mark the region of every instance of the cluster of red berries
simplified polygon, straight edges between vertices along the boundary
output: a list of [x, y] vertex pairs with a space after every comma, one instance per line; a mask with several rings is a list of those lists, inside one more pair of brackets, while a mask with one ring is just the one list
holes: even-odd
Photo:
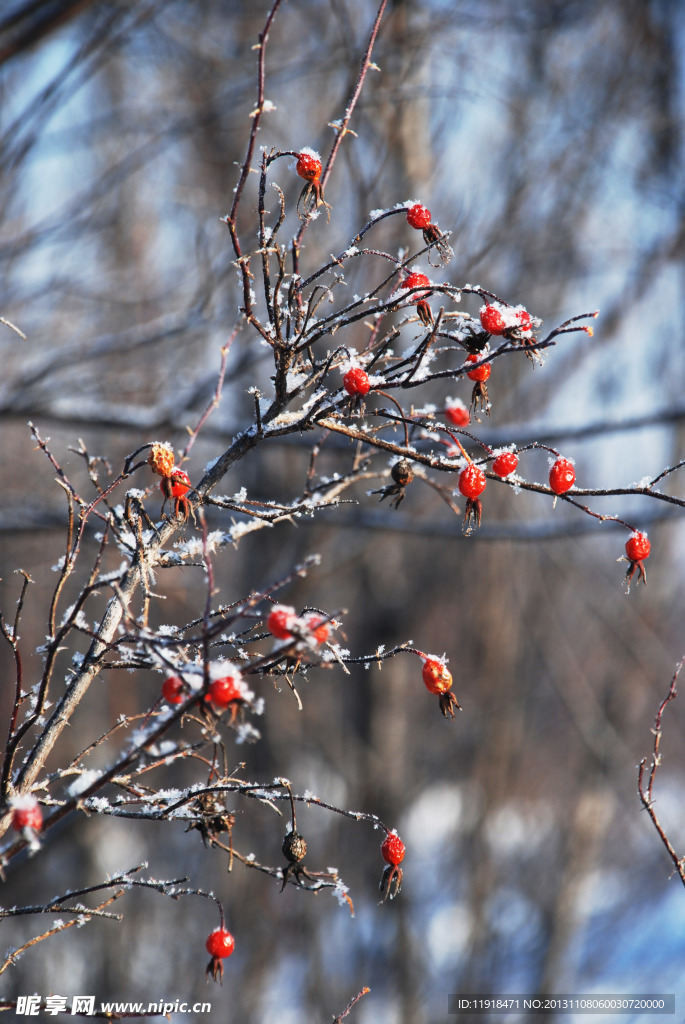
[[278, 640], [297, 640], [306, 642], [311, 646], [317, 646], [327, 642], [330, 631], [330, 622], [323, 616], [315, 612], [308, 612], [299, 617], [292, 606], [276, 605], [270, 612], [266, 621], [266, 626], [270, 633]]
[[507, 307], [500, 303], [485, 304], [480, 311], [480, 319], [483, 329], [492, 335], [509, 337], [513, 340], [521, 340], [531, 337], [534, 325], [533, 319], [528, 311], [521, 307]]

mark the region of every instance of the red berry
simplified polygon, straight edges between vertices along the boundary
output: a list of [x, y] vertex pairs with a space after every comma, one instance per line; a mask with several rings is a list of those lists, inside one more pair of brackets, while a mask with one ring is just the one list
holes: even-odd
[[296, 619], [295, 609], [289, 606], [277, 605], [271, 611], [267, 619], [266, 626], [270, 633], [276, 638], [280, 640], [287, 640], [292, 639], [292, 634], [290, 631]]
[[220, 927], [214, 930], [208, 937], [206, 941], [206, 948], [208, 953], [215, 959], [224, 959], [230, 956], [234, 950], [235, 944], [235, 940], [232, 934], [225, 929]]
[[30, 797], [21, 797], [16, 800], [12, 815], [12, 826], [17, 831], [21, 831], [26, 828], [30, 828], [36, 831], [40, 831], [42, 827], [42, 814], [40, 806], [34, 798]]
[[343, 386], [350, 396], [364, 396], [370, 391], [370, 384], [368, 375], [364, 369], [360, 367], [353, 367], [346, 372], [343, 378]]
[[178, 704], [183, 703], [184, 697], [184, 684], [182, 679], [177, 676], [168, 676], [164, 681], [162, 687], [162, 695], [168, 704]]
[[[467, 377], [473, 381], [482, 382], [487, 381], [490, 376], [492, 367], [490, 363], [485, 363], [480, 366], [472, 370], [467, 372]], [[467, 362], [478, 362], [483, 356], [479, 354], [473, 353], [468, 356]]]
[[175, 498], [183, 498], [193, 486], [187, 473], [177, 467], [173, 467], [167, 480], [163, 480], [160, 485], [163, 495]]
[[625, 544], [626, 555], [631, 562], [640, 562], [650, 556], [651, 544], [646, 534], [641, 532], [633, 532]]
[[[410, 289], [426, 286], [430, 286], [430, 280], [426, 275], [420, 272], [411, 272], [404, 280], [401, 284], [401, 288]], [[419, 299], [424, 298], [427, 293], [423, 292], [417, 292], [411, 297], [414, 299]]]
[[492, 471], [502, 478], [509, 475], [515, 471], [518, 465], [518, 457], [516, 453], [512, 452], [503, 452], [495, 458], [492, 464]]
[[233, 676], [226, 676], [214, 680], [210, 685], [206, 698], [218, 706], [223, 707], [227, 707], [233, 700], [242, 700], [243, 696], [242, 691]]
[[321, 616], [314, 613], [309, 613], [303, 618], [307, 629], [317, 644], [323, 643], [328, 639], [330, 623]]
[[458, 485], [460, 493], [469, 499], [476, 499], [484, 491], [487, 482], [485, 474], [481, 468], [470, 462], [459, 474]]
[[454, 404], [447, 406], [445, 410], [445, 416], [452, 424], [458, 427], [464, 427], [468, 425], [470, 421], [470, 415], [468, 410], [464, 404], [457, 400]]
[[575, 481], [575, 472], [573, 464], [567, 459], [559, 457], [551, 467], [549, 475], [549, 484], [554, 493], [558, 495], [562, 494], [569, 490], [573, 485]]
[[480, 318], [483, 328], [489, 333], [495, 335], [503, 334], [506, 329], [505, 321], [500, 311], [491, 305], [486, 305], [480, 309]]
[[419, 203], [416, 203], [407, 210], [407, 222], [413, 228], [421, 230], [428, 228], [431, 222], [431, 213], [426, 207]]
[[405, 855], [405, 845], [396, 833], [388, 833], [381, 846], [381, 853], [383, 858], [388, 864], [396, 866], [401, 863]]
[[519, 321], [519, 330], [526, 332], [531, 331], [533, 327], [530, 313], [522, 309], [516, 313], [517, 320]]
[[442, 660], [438, 658], [426, 657], [423, 664], [422, 675], [423, 681], [427, 689], [432, 693], [438, 695], [442, 694], [448, 691], [452, 686], [453, 681], [452, 676]]
[[299, 154], [296, 167], [297, 174], [304, 179], [308, 181], [318, 181], [322, 171], [322, 166], [320, 158], [317, 154], [310, 150], [304, 150]]

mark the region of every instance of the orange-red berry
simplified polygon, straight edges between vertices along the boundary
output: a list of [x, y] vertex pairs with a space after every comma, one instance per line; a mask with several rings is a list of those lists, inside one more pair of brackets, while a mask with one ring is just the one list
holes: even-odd
[[304, 150], [299, 154], [296, 167], [297, 174], [304, 179], [311, 182], [319, 180], [322, 170], [322, 166], [320, 158], [316, 153], [310, 150]]
[[233, 701], [243, 699], [243, 693], [239, 684], [234, 677], [229, 675], [214, 680], [210, 685], [206, 698], [219, 707], [226, 707]]
[[411, 227], [419, 230], [423, 230], [429, 227], [431, 223], [431, 212], [426, 207], [419, 203], [416, 203], [409, 208], [407, 212], [407, 222]]
[[422, 673], [423, 682], [428, 690], [432, 693], [438, 695], [445, 693], [452, 687], [453, 681], [452, 675], [447, 668], [443, 661], [438, 658], [426, 657], [423, 664]]
[[460, 427], [466, 427], [470, 422], [470, 413], [462, 401], [456, 400], [445, 408], [445, 416], [447, 420], [455, 426]]
[[503, 452], [495, 458], [492, 464], [492, 471], [502, 478], [511, 474], [517, 469], [518, 463], [518, 457], [516, 453], [512, 452]]
[[459, 473], [458, 486], [460, 493], [469, 499], [476, 499], [485, 489], [487, 481], [485, 474], [481, 468], [473, 463], [470, 463]]
[[500, 311], [493, 306], [488, 304], [483, 307], [480, 311], [480, 316], [481, 324], [486, 331], [493, 335], [498, 335], [503, 334], [506, 329], [506, 323]]
[[34, 798], [30, 797], [17, 797], [13, 803], [12, 819], [12, 827], [17, 831], [21, 831], [27, 827], [37, 832], [41, 830], [42, 826], [42, 814], [41, 809], [37, 801]]
[[519, 330], [526, 332], [531, 331], [533, 328], [531, 315], [527, 310], [522, 309], [516, 312], [517, 319], [519, 322]]
[[573, 465], [567, 458], [559, 457], [550, 468], [549, 479], [550, 486], [556, 495], [561, 495], [570, 489], [573, 485], [575, 481], [575, 470]]
[[183, 702], [184, 698], [184, 683], [180, 676], [167, 676], [162, 685], [162, 695], [166, 702], [170, 704], [179, 704]]
[[283, 640], [293, 639], [290, 631], [297, 618], [293, 607], [281, 605], [276, 605], [270, 612], [266, 622], [267, 629], [276, 639]]
[[216, 928], [208, 937], [206, 941], [206, 948], [208, 953], [213, 957], [217, 959], [224, 959], [230, 956], [234, 950], [235, 946], [235, 940], [232, 934], [224, 928]]
[[381, 853], [383, 858], [388, 864], [396, 866], [401, 863], [405, 855], [405, 845], [396, 833], [388, 833], [381, 846]]
[[350, 396], [364, 396], [370, 391], [370, 384], [368, 375], [364, 369], [360, 367], [353, 367], [345, 373], [343, 380], [343, 386]]
[[188, 493], [192, 486], [189, 476], [186, 472], [177, 467], [173, 467], [167, 478], [160, 483], [160, 488], [165, 497], [182, 498]]
[[651, 544], [645, 533], [636, 531], [628, 539], [625, 545], [626, 556], [632, 562], [640, 562], [650, 556]]
[[321, 616], [314, 613], [308, 613], [304, 618], [304, 622], [308, 631], [317, 644], [322, 644], [328, 639], [330, 628], [330, 622], [326, 620]]
[[[430, 287], [430, 280], [424, 273], [414, 271], [408, 275], [401, 284], [401, 287], [407, 289], [413, 289], [419, 287]], [[417, 292], [411, 297], [414, 299], [424, 298], [427, 293], [423, 292]]]
[[[492, 368], [491, 364], [486, 362], [474, 369], [466, 372], [467, 377], [472, 380], [478, 382], [484, 382], [488, 380], [490, 376]], [[473, 363], [478, 362], [482, 359], [482, 355], [475, 353], [468, 355], [467, 362]]]

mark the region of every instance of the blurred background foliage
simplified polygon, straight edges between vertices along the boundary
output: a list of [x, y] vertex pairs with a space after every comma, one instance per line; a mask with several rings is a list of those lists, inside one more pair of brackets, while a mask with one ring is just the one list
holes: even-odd
[[[78, 816], [60, 825], [39, 854], [11, 872], [2, 902], [36, 902], [146, 859], [157, 878], [186, 875], [222, 898], [237, 942], [222, 989], [204, 987], [204, 938], [215, 923], [203, 901], [175, 903], [147, 892], [126, 898], [124, 923], [96, 922], [30, 950], [4, 980], [3, 993], [97, 993], [99, 999], [211, 999], [215, 1011], [243, 1023], [330, 1020], [364, 984], [372, 990], [351, 1015], [362, 1023], [433, 1024], [445, 1020], [448, 992], [683, 991], [685, 898], [636, 796], [636, 763], [651, 750], [650, 727], [682, 649], [683, 527], [663, 502], [616, 497], [589, 503], [650, 531], [649, 587], [621, 593], [624, 533], [536, 495], [490, 486], [481, 533], [463, 539], [459, 521], [431, 490], [416, 483], [396, 514], [359, 491], [359, 504], [309, 523], [258, 532], [216, 559], [217, 582], [227, 602], [267, 583], [313, 550], [322, 553], [322, 566], [283, 596], [297, 606], [343, 609], [346, 646], [360, 654], [410, 639], [423, 650], [448, 655], [463, 712], [449, 725], [422, 687], [416, 660], [404, 655], [378, 669], [313, 673], [302, 687], [303, 713], [287, 690], [264, 683], [267, 711], [262, 742], [233, 750], [247, 777], [269, 781], [277, 774], [339, 806], [379, 813], [407, 842], [404, 891], [394, 903], [377, 907], [381, 835], [316, 809], [301, 811], [311, 867], [338, 866], [356, 904], [355, 919], [331, 900], [280, 886], [210, 850], [184, 828]], [[492, 416], [478, 431], [489, 444], [542, 439], [575, 458], [580, 486], [623, 487], [679, 461], [683, 454], [683, 70], [685, 8], [676, 0], [396, 0], [388, 6], [366, 87], [326, 192], [333, 214], [310, 227], [301, 261], [308, 272], [350, 243], [370, 212], [416, 196], [451, 237], [456, 259], [432, 279], [480, 285], [554, 323], [600, 307], [595, 336], [562, 338], [539, 369], [523, 359], [499, 360], [491, 381]], [[0, 16], [0, 313], [26, 333], [25, 341], [1, 323], [0, 592], [4, 610], [17, 598], [19, 566], [35, 579], [22, 630], [28, 649], [42, 643], [55, 563], [63, 551], [64, 498], [25, 424], [34, 421], [84, 493], [90, 493], [81, 460], [69, 452], [79, 438], [118, 469], [124, 456], [145, 441], [167, 439], [179, 447], [214, 391], [220, 351], [239, 316], [240, 289], [225, 224], [256, 98], [256, 43], [270, 4], [232, 0], [7, 0]], [[376, 11], [372, 0], [288, 0], [268, 37], [266, 96], [277, 108], [264, 115], [258, 143], [268, 148], [329, 150]], [[194, 480], [252, 415], [251, 385], [268, 388], [269, 354], [255, 333], [242, 330], [231, 349], [224, 396], [186, 467]], [[308, 437], [300, 444], [264, 445], [227, 477], [222, 493], [284, 499], [300, 491], [308, 466]], [[119, 714], [143, 712], [158, 695], [159, 677], [111, 673], [92, 688], [70, 731], [71, 755]], [[667, 711], [657, 808], [677, 848], [685, 851], [683, 709], [677, 700]], [[278, 864], [284, 823], [268, 810], [236, 806], [235, 845]], [[185, 623], [205, 599], [203, 573], [190, 569], [162, 575], [161, 622]], [[373, 243], [394, 251], [417, 241], [401, 217], [378, 227]], [[296, 231], [297, 177], [282, 159], [272, 175], [286, 193], [289, 233]], [[386, 268], [359, 260], [346, 271], [346, 293], [363, 292]], [[245, 249], [257, 245], [255, 174], [240, 210]], [[6, 946], [35, 933], [35, 921], [2, 925]], [[547, 459], [530, 454], [520, 465], [524, 477], [545, 480]], [[345, 446], [331, 446], [324, 464], [341, 472], [354, 456]], [[2, 703], [11, 698], [12, 662], [3, 649]], [[682, 495], [682, 475], [673, 474], [664, 488]], [[440, 406], [448, 393], [436, 390], [425, 397]], [[169, 784], [189, 781], [178, 768]]]

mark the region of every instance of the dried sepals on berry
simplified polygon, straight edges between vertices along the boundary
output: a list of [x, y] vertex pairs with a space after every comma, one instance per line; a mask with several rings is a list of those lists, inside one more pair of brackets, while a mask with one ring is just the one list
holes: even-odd
[[[410, 300], [416, 302], [416, 311], [422, 323], [426, 326], [430, 326], [434, 323], [432, 311], [427, 301], [428, 291], [415, 291]], [[421, 272], [413, 271], [402, 281], [400, 286], [404, 289], [412, 289], [425, 288], [430, 289], [431, 283], [428, 277]]]
[[215, 982], [222, 983], [223, 973], [223, 960], [227, 958], [233, 953], [235, 946], [235, 940], [232, 934], [222, 926], [214, 930], [208, 937], [206, 941], [206, 948], [211, 957], [210, 961], [206, 969], [207, 980], [211, 976]]
[[298, 198], [297, 209], [301, 219], [306, 219], [321, 205], [326, 207], [330, 220], [330, 205], [324, 201], [323, 186], [321, 181], [322, 167], [321, 158], [317, 152], [305, 146], [298, 155], [296, 167], [297, 174], [307, 182]]
[[[235, 814], [227, 809], [223, 802], [215, 792], [202, 792], [189, 806], [189, 811], [194, 816], [185, 831], [199, 830], [205, 847], [210, 847], [214, 842], [218, 843], [218, 836], [228, 832], [229, 839], [229, 854], [232, 858], [232, 832], [235, 822]], [[231, 866], [229, 861], [229, 871]]]
[[446, 666], [445, 660], [434, 656], [421, 653], [420, 656], [423, 662], [422, 675], [423, 682], [429, 692], [440, 697], [440, 708], [444, 717], [454, 717], [454, 709], [462, 710], [451, 689], [453, 684], [453, 678]]
[[650, 555], [651, 545], [646, 533], [639, 531], [634, 531], [625, 543], [625, 556], [618, 560], [627, 560], [629, 564], [624, 580], [624, 591], [629, 593], [631, 583], [636, 572], [638, 573], [637, 585], [641, 580], [646, 586], [646, 572], [644, 566], [644, 560]]
[[461, 494], [467, 499], [462, 527], [463, 534], [467, 536], [474, 532], [481, 525], [482, 511], [482, 506], [479, 496], [485, 490], [487, 479], [483, 470], [470, 461], [460, 472], [458, 480], [458, 487]]
[[485, 411], [486, 415], [490, 416], [490, 406], [486, 383], [490, 376], [492, 368], [491, 363], [487, 362], [482, 363], [483, 354], [472, 353], [467, 358], [467, 363], [481, 363], [477, 367], [467, 372], [466, 376], [474, 382], [471, 399], [471, 410], [475, 412], [477, 410]]
[[405, 855], [405, 845], [396, 832], [388, 832], [381, 846], [381, 853], [386, 865], [379, 887], [383, 897], [382, 902], [388, 899], [394, 899], [400, 892], [403, 879], [403, 872], [399, 866]]
[[173, 500], [175, 518], [182, 518], [185, 522], [190, 511], [190, 505], [187, 495], [193, 486], [187, 473], [178, 467], [173, 466], [169, 474], [164, 476], [160, 484], [160, 488], [165, 500]]
[[281, 893], [292, 875], [296, 882], [300, 884], [302, 878], [311, 878], [303, 862], [307, 852], [307, 843], [303, 836], [292, 828], [285, 836], [282, 845], [282, 852], [288, 863], [285, 869], [282, 869], [282, 882]]
[[387, 497], [392, 497], [391, 506], [397, 509], [405, 496], [405, 489], [414, 480], [414, 473], [410, 462], [405, 459], [400, 459], [391, 467], [391, 475], [393, 480], [393, 484], [371, 492], [373, 494], [381, 494], [380, 502]]
[[453, 256], [453, 252], [442, 232], [436, 224], [431, 223], [431, 212], [426, 207], [419, 203], [414, 203], [407, 209], [407, 222], [411, 227], [422, 231], [426, 245], [434, 244], [440, 256], [442, 263], [447, 264]]

